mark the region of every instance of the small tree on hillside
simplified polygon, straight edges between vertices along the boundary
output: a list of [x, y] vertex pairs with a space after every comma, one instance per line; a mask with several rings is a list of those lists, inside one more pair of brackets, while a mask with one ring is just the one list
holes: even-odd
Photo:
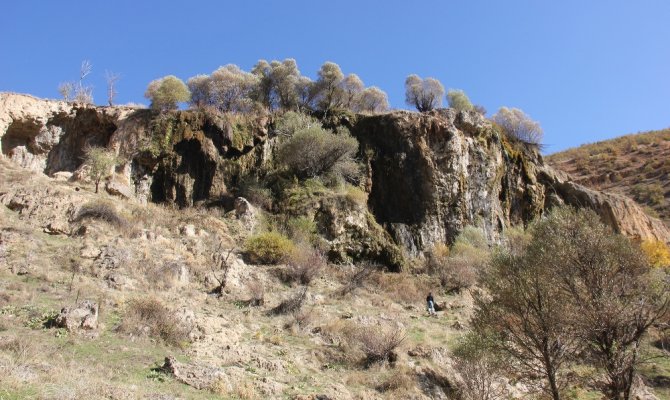
[[640, 350], [643, 338], [651, 326], [661, 319], [668, 311], [670, 299], [667, 273], [660, 269], [652, 269], [648, 260], [640, 249], [627, 238], [613, 233], [611, 229], [603, 224], [593, 211], [564, 208], [552, 213], [547, 222], [537, 229], [534, 240], [542, 241], [542, 250], [551, 255], [546, 264], [557, 277], [557, 282], [571, 310], [570, 316], [576, 336], [586, 347], [589, 360], [606, 372], [607, 380], [603, 390], [609, 399], [629, 400], [640, 360]]
[[412, 74], [407, 77], [405, 82], [406, 98], [406, 104], [416, 107], [419, 112], [425, 112], [441, 106], [443, 97], [445, 92], [443, 85], [436, 79], [430, 78], [421, 79], [419, 76]]
[[113, 168], [116, 164], [116, 156], [112, 151], [101, 147], [91, 147], [86, 150], [84, 163], [90, 167], [88, 174], [95, 184], [95, 193], [98, 193], [100, 182], [111, 174]]
[[190, 101], [190, 93], [188, 88], [184, 83], [184, 82], [175, 76], [170, 75], [150, 82], [145, 93], [145, 97], [151, 101], [151, 108], [159, 110], [170, 110], [178, 108], [178, 103]]
[[531, 380], [535, 377], [544, 377], [546, 384], [542, 388], [555, 400], [559, 400], [566, 381], [561, 371], [563, 366], [577, 350], [576, 342], [571, 332], [563, 293], [558, 290], [556, 279], [543, 261], [548, 254], [544, 254], [538, 249], [534, 249], [522, 255], [516, 255], [507, 252], [499, 253], [492, 260], [490, 270], [482, 281], [490, 296], [479, 296], [476, 300], [477, 309], [473, 322], [474, 331], [484, 337], [491, 338], [487, 342], [495, 352], [510, 360], [509, 367], [522, 377]]
[[506, 135], [526, 143], [535, 144], [540, 144], [543, 136], [543, 131], [539, 123], [533, 120], [520, 109], [514, 108], [501, 107], [497, 113], [491, 119], [501, 127]]
[[446, 95], [449, 107], [454, 109], [458, 111], [469, 111], [474, 109], [474, 107], [470, 100], [463, 90], [459, 90], [453, 89], [449, 89]]

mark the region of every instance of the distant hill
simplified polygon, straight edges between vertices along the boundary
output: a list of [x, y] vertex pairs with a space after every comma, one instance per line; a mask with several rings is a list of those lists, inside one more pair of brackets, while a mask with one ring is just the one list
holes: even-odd
[[628, 135], [605, 141], [585, 145], [547, 156], [546, 161], [554, 167], [570, 174], [575, 181], [596, 189], [625, 194], [644, 206], [647, 212], [662, 219], [666, 224], [670, 226], [670, 128], [662, 130]]

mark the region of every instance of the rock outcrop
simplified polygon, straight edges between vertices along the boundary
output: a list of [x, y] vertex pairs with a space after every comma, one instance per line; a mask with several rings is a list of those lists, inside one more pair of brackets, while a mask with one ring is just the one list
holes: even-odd
[[[661, 222], [647, 216], [631, 199], [584, 188], [545, 164], [537, 149], [507, 140], [487, 119], [476, 113], [445, 109], [424, 113], [398, 111], [381, 115], [336, 117], [334, 124], [346, 125], [360, 143], [360, 158], [366, 167], [365, 187], [369, 200], [360, 207], [336, 197], [327, 197], [303, 206], [331, 247], [331, 258], [344, 260], [354, 257], [370, 257], [387, 265], [402, 265], [398, 244], [410, 255], [418, 255], [438, 243], [451, 243], [467, 224], [481, 227], [490, 242], [496, 242], [507, 227], [527, 223], [555, 205], [566, 204], [593, 209], [618, 232], [640, 239], [650, 238], [670, 242], [670, 232]], [[1, 93], [0, 98], [0, 148], [3, 156], [24, 167], [51, 175], [64, 171], [74, 172], [81, 167], [81, 158], [87, 146], [106, 146], [115, 150], [127, 163], [118, 167], [115, 179], [108, 190], [123, 196], [186, 207], [203, 204], [218, 206], [233, 210], [242, 178], [273, 164], [277, 138], [273, 133], [271, 120], [265, 116], [220, 116], [198, 111], [160, 113], [151, 110], [122, 107], [95, 107], [40, 99], [24, 95]], [[2, 202], [25, 213], [36, 213], [40, 210], [23, 207], [18, 193], [2, 194]]]
[[80, 330], [95, 330], [98, 326], [98, 305], [91, 301], [87, 300], [74, 307], [68, 307], [62, 308], [55, 320], [56, 326], [67, 329], [70, 332], [74, 332]]
[[397, 112], [381, 115], [361, 117], [353, 123], [346, 121], [361, 144], [361, 154], [368, 168], [367, 189], [369, 193], [369, 206], [378, 221], [390, 232], [394, 239], [412, 254], [417, 254], [437, 243], [452, 242], [465, 225], [474, 225], [482, 228], [489, 240], [495, 242], [506, 227], [529, 222], [555, 205], [566, 204], [594, 209], [604, 221], [618, 232], [637, 238], [670, 241], [670, 232], [660, 221], [646, 215], [640, 207], [630, 199], [608, 193], [591, 190], [570, 181], [568, 176], [557, 172], [545, 164], [538, 150], [531, 146], [510, 142], [485, 118], [474, 112], [457, 112], [450, 108], [427, 113]]

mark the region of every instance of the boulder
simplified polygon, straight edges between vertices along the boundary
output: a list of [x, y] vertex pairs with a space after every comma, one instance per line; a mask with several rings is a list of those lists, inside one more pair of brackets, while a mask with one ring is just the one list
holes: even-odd
[[237, 197], [234, 202], [234, 206], [235, 214], [238, 220], [242, 221], [243, 224], [247, 229], [252, 230], [256, 223], [256, 218], [257, 212], [255, 208], [249, 201], [242, 197]]
[[124, 199], [130, 199], [134, 198], [134, 194], [132, 188], [119, 182], [111, 181], [105, 184], [105, 190], [111, 195], [120, 197]]
[[55, 320], [56, 326], [67, 329], [70, 333], [81, 329], [84, 330], [93, 330], [97, 328], [98, 324], [98, 305], [94, 302], [87, 300], [74, 307], [68, 307], [62, 308]]
[[52, 174], [52, 177], [54, 180], [63, 182], [70, 181], [73, 177], [73, 173], [68, 171], [60, 171]]
[[194, 225], [192, 224], [188, 224], [181, 227], [180, 228], [180, 234], [187, 237], [195, 237], [196, 235], [196, 230]]
[[178, 362], [172, 355], [165, 358], [165, 363], [161, 368], [163, 372], [171, 374], [180, 382], [198, 389], [206, 389], [210, 387], [225, 374], [222, 370], [218, 368], [204, 365]]

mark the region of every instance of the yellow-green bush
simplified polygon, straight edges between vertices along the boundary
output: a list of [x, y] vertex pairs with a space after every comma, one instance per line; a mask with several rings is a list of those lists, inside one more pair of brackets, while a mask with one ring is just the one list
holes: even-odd
[[245, 244], [245, 250], [247, 258], [251, 263], [266, 264], [276, 264], [285, 260], [291, 255], [295, 247], [293, 243], [290, 239], [278, 232], [264, 232], [253, 236], [248, 239]]
[[647, 257], [652, 266], [657, 267], [670, 267], [670, 250], [664, 242], [656, 240], [647, 240], [642, 242], [640, 246], [642, 250]]

